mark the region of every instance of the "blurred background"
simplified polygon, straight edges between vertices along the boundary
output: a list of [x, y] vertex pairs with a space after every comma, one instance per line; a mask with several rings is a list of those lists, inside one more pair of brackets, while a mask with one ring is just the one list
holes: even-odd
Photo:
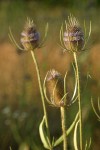
[[[40, 140], [38, 129], [39, 124], [42, 120], [43, 112], [37, 79], [35, 67], [31, 57], [30, 52], [25, 52], [21, 51], [17, 48], [15, 48], [9, 39], [8, 35], [9, 31], [9, 27], [11, 27], [14, 36], [17, 42], [20, 44], [20, 37], [27, 17], [33, 19], [38, 29], [41, 34], [41, 40], [45, 32], [45, 28], [47, 21], [49, 24], [49, 29], [47, 38], [44, 46], [36, 52], [42, 79], [43, 80], [47, 71], [53, 68], [60, 72], [64, 76], [65, 72], [68, 71], [67, 81], [67, 85], [69, 96], [70, 98], [73, 90], [74, 82], [74, 74], [72, 70], [71, 63], [73, 61], [73, 57], [68, 53], [63, 53], [62, 49], [57, 45], [60, 44], [59, 37], [59, 32], [62, 24], [67, 18], [70, 13], [77, 17], [80, 22], [81, 26], [83, 27], [84, 18], [86, 21], [88, 31], [90, 19], [92, 22], [92, 32], [90, 40], [86, 51], [82, 52], [79, 56], [80, 70], [80, 76], [83, 111], [83, 124], [84, 144], [91, 136], [92, 142], [91, 150], [100, 150], [100, 124], [97, 119], [92, 109], [91, 104], [91, 95], [93, 98], [95, 107], [98, 112], [97, 103], [97, 98], [100, 97], [100, 1], [98, 0], [55, 0], [1, 0], [0, 3], [0, 150], [8, 150], [12, 147], [12, 150], [44, 150], [43, 146]], [[60, 114], [59, 109], [51, 107], [47, 104], [51, 134], [53, 136], [58, 137], [61, 135], [60, 124]], [[67, 109], [66, 116], [68, 113], [67, 122], [67, 127], [71, 124], [76, 114], [77, 110], [77, 102]], [[69, 136], [69, 150], [73, 150], [73, 140], [72, 142], [73, 131]], [[57, 150], [61, 150], [61, 146], [54, 149]], [[86, 77], [91, 76], [91, 79]]]

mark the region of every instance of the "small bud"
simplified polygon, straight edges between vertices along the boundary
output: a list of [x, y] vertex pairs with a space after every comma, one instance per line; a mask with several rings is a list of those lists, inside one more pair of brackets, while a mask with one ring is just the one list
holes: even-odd
[[27, 21], [24, 28], [23, 32], [21, 34], [22, 38], [21, 36], [21, 42], [23, 46], [25, 49], [26, 50], [33, 50], [39, 46], [39, 41], [40, 37], [39, 33], [36, 28], [35, 23], [34, 25], [33, 20], [27, 19]]
[[50, 103], [54, 106], [59, 107], [63, 107], [65, 105], [63, 100], [62, 99], [64, 95], [64, 82], [62, 77], [61, 74], [54, 70], [50, 70], [47, 75], [47, 80], [46, 78], [47, 84], [47, 86], [48, 92], [50, 96]]
[[68, 23], [66, 23], [66, 31], [64, 32], [63, 39], [65, 46], [67, 50], [75, 52], [73, 51], [81, 51], [84, 45], [84, 35], [82, 30], [76, 18], [71, 16], [70, 15]]

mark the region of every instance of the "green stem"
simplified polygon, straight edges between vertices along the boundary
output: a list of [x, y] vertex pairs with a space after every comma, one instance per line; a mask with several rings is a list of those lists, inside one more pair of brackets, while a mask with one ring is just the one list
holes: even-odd
[[[46, 122], [47, 133], [50, 141], [52, 141], [50, 140], [50, 131], [49, 131], [49, 124], [48, 125], [47, 110], [46, 110], [45, 99], [44, 100], [43, 87], [42, 87], [42, 81], [41, 81], [40, 71], [39, 70], [38, 64], [35, 55], [34, 51], [31, 50], [31, 54], [36, 68], [37, 76], [38, 77], [39, 89], [40, 89], [41, 99], [42, 99], [42, 104], [43, 104], [43, 111], [44, 111], [44, 115], [45, 115], [45, 122]], [[50, 150], [52, 150], [51, 148]], [[50, 142], [51, 143], [51, 142]]]
[[66, 108], [62, 107], [60, 108], [61, 112], [61, 116], [62, 126], [63, 140], [63, 150], [67, 150], [67, 141], [66, 128], [66, 122], [65, 109]]
[[83, 142], [82, 137], [82, 115], [81, 102], [80, 89], [80, 83], [79, 79], [80, 81], [79, 75], [79, 71], [78, 67], [77, 56], [76, 52], [72, 53], [74, 54], [74, 57], [76, 69], [77, 81], [78, 86], [77, 84], [78, 90], [78, 99], [79, 113], [79, 117], [80, 131], [80, 150], [82, 150], [83, 149], [82, 140]]

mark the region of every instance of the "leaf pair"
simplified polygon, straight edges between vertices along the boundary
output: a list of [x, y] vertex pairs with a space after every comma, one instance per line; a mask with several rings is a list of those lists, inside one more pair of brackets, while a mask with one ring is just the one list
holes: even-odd
[[[77, 135], [78, 127], [79, 123], [79, 119], [76, 123], [74, 131], [73, 141], [74, 145], [74, 149], [76, 150], [80, 150], [78, 148]], [[89, 150], [91, 146], [91, 137], [88, 144], [87, 140], [85, 146], [85, 150]]]
[[[57, 146], [63, 142], [63, 135], [61, 136], [56, 140], [54, 140], [54, 137], [51, 144], [49, 137], [48, 139], [48, 135], [46, 131], [45, 120], [45, 116], [44, 116], [41, 122], [39, 127], [39, 131], [40, 137], [44, 147], [47, 149], [50, 149], [48, 150], [52, 149], [52, 148]], [[66, 133], [67, 137], [73, 129], [76, 123], [79, 116], [79, 113], [77, 113], [74, 120], [69, 128], [67, 129]]]
[[48, 137], [47, 130], [46, 132], [45, 120], [45, 116], [44, 116], [40, 124], [39, 129], [40, 137], [43, 144], [45, 148], [50, 150], [52, 147], [51, 142], [50, 144], [50, 139]]

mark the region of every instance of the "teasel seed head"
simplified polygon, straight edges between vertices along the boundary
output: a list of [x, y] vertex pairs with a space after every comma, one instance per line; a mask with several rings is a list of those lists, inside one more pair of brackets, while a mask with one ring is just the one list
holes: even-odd
[[33, 49], [38, 48], [39, 45], [40, 35], [36, 28], [35, 23], [34, 25], [33, 20], [31, 20], [28, 18], [25, 25], [23, 32], [21, 34], [21, 42], [25, 50], [35, 50]]
[[46, 80], [48, 92], [50, 96], [50, 104], [56, 107], [64, 107], [65, 105], [64, 99], [63, 101], [62, 99], [64, 95], [64, 81], [60, 73], [59, 73], [53, 69], [53, 70], [48, 71]]
[[68, 18], [68, 22], [65, 22], [66, 28], [66, 30], [63, 35], [63, 41], [65, 46], [67, 50], [74, 52], [81, 51], [84, 45], [84, 35], [81, 27], [80, 26], [80, 25], [76, 18], [70, 15]]

